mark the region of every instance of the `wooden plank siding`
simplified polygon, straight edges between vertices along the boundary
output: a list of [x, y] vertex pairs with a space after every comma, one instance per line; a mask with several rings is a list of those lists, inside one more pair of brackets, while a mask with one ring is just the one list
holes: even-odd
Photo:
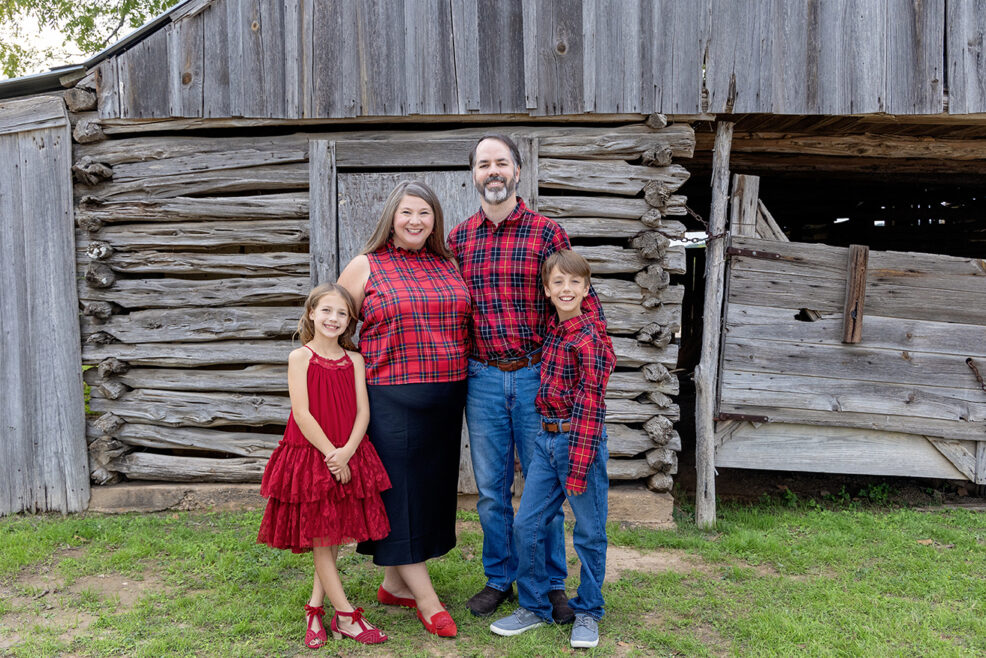
[[982, 58], [986, 6], [964, 0], [893, 1], [881, 0], [829, 0], [825, 2], [708, 0], [439, 0], [355, 0], [346, 3], [315, 0], [213, 0], [101, 65], [99, 114], [102, 118], [231, 117], [300, 119], [384, 116], [494, 114], [562, 115], [636, 113], [928, 114], [943, 112], [947, 65], [951, 113], [986, 113], [986, 58]]
[[0, 104], [0, 250], [0, 369], [2, 436], [0, 443], [0, 515], [19, 512], [80, 511], [88, 506], [89, 486], [81, 376], [81, 361], [75, 283], [75, 252], [72, 220], [71, 141], [68, 116], [61, 98], [43, 96]]
[[949, 105], [948, 109], [950, 114], [966, 114], [986, 111], [986, 76], [983, 72], [983, 67], [986, 60], [986, 11], [981, 3], [968, 2], [964, 0], [947, 0], [946, 26], [948, 59]]
[[[731, 258], [722, 365], [720, 412], [767, 417], [770, 421], [881, 430], [960, 440], [986, 441], [986, 397], [965, 360], [986, 363], [986, 317], [981, 300], [986, 299], [986, 268], [980, 260], [897, 252], [871, 252], [866, 277], [866, 312], [859, 344], [841, 344], [848, 248], [735, 238], [731, 248], [745, 250]], [[922, 475], [917, 464], [913, 475]]]

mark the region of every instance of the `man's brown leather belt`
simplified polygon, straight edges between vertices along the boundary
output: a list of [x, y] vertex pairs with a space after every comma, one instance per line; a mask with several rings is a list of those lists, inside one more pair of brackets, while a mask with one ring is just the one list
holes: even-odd
[[502, 371], [507, 372], [512, 372], [528, 366], [538, 364], [541, 360], [541, 351], [539, 350], [533, 354], [519, 359], [512, 360], [478, 359], [483, 363], [487, 365], [496, 367]]
[[564, 421], [561, 423], [557, 423], [542, 421], [541, 424], [542, 428], [547, 431], [556, 433], [561, 432], [570, 432], [570, 421]]

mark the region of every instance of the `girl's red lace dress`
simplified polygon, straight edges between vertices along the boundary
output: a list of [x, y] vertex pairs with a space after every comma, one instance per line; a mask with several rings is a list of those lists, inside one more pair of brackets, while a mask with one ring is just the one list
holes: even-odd
[[[330, 472], [321, 453], [304, 436], [291, 414], [284, 436], [270, 458], [262, 478], [261, 494], [268, 499], [258, 535], [258, 542], [297, 553], [310, 551], [313, 546], [330, 546], [387, 537], [390, 527], [379, 493], [392, 485], [377, 453], [366, 436], [348, 463], [352, 476], [348, 484], [340, 484]], [[342, 447], [347, 442], [356, 416], [354, 366], [348, 355], [336, 360], [325, 359], [312, 352], [307, 373], [309, 409], [333, 445]]]

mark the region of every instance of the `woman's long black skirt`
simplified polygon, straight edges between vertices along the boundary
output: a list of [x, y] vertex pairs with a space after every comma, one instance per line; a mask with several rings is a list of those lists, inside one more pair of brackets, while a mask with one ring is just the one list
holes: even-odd
[[456, 382], [389, 385], [368, 385], [370, 408], [369, 436], [391, 480], [392, 488], [381, 493], [391, 527], [390, 534], [382, 540], [362, 542], [357, 545], [357, 552], [373, 556], [373, 562], [380, 566], [412, 564], [443, 555], [456, 546], [455, 525], [462, 420], [466, 394], [466, 384], [465, 380]]

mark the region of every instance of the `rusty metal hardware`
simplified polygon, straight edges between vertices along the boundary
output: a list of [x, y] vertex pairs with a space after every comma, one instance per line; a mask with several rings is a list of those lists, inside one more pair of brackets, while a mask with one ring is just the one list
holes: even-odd
[[769, 417], [758, 415], [731, 413], [721, 412], [714, 419], [718, 421], [732, 420], [739, 421], [745, 421], [753, 423], [760, 423], [769, 422]]
[[981, 374], [974, 361], [970, 356], [965, 362], [972, 371], [978, 382], [983, 391], [986, 392], [986, 382], [984, 382], [983, 375]]
[[757, 259], [772, 260], [781, 260], [785, 258], [782, 255], [777, 253], [760, 250], [750, 249], [735, 247], [728, 247], [725, 254], [732, 256], [739, 256]]
[[722, 238], [729, 234], [727, 230], [713, 235], [709, 235], [709, 227], [707, 222], [701, 216], [685, 204], [685, 211], [693, 218], [702, 224], [706, 233], [706, 237], [698, 237], [692, 238], [684, 237], [675, 239], [679, 242], [688, 243], [708, 243], [714, 240]]

